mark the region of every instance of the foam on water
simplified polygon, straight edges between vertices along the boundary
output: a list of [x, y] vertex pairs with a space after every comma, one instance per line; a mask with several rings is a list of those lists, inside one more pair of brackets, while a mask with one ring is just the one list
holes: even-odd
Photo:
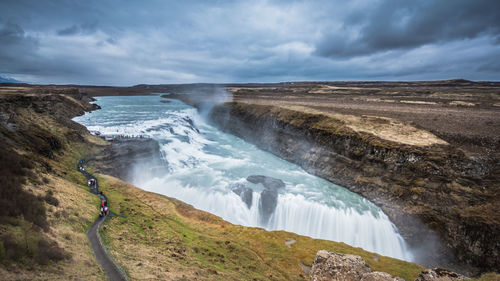
[[[99, 97], [97, 102], [103, 109], [74, 118], [92, 131], [98, 131], [106, 135], [141, 135], [151, 137], [159, 142], [161, 152], [169, 172], [163, 175], [146, 176], [136, 170], [134, 176], [134, 184], [146, 190], [176, 198], [192, 205], [199, 209], [213, 213], [232, 223], [248, 226], [257, 226], [272, 230], [285, 230], [312, 237], [342, 242], [384, 255], [409, 260], [413, 258], [395, 227], [378, 207], [360, 196], [322, 179], [309, 174], [296, 165], [285, 161], [238, 138], [220, 131], [204, 122], [195, 109], [175, 100], [170, 100], [170, 103], [160, 103], [160, 96], [139, 97]], [[276, 207], [267, 220], [262, 219], [261, 193], [264, 188], [261, 184], [253, 184], [246, 181], [249, 175], [263, 175], [281, 179], [286, 186], [278, 191]], [[252, 202], [249, 207], [233, 189], [238, 184], [252, 189]]]

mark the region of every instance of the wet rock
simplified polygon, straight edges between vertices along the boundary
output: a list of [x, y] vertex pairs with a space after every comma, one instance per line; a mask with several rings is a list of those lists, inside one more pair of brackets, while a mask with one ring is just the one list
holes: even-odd
[[232, 191], [241, 197], [242, 201], [246, 203], [247, 206], [250, 210], [253, 200], [253, 190], [250, 188], [242, 184], [236, 184], [232, 189]]
[[166, 173], [166, 166], [162, 163], [161, 154], [159, 147], [159, 143], [155, 140], [147, 138], [118, 138], [111, 141], [111, 149], [107, 153], [102, 160], [103, 165], [101, 169], [102, 172], [119, 178], [127, 181], [131, 181], [135, 172], [146, 177], [150, 175], [161, 175]]
[[282, 188], [286, 185], [282, 180], [262, 175], [252, 175], [247, 177], [247, 181], [256, 184], [261, 184], [264, 186], [264, 190], [262, 191], [259, 203], [259, 207], [260, 219], [263, 224], [267, 223], [270, 217], [275, 210], [277, 205], [278, 189]]
[[269, 219], [272, 214], [275, 210], [277, 205], [277, 198], [278, 194], [276, 190], [275, 190], [266, 189], [261, 192], [261, 195], [259, 203], [259, 212], [260, 214], [261, 222], [265, 224]]
[[255, 184], [261, 183], [266, 189], [278, 190], [276, 189], [282, 188], [285, 186], [284, 182], [282, 180], [271, 177], [260, 175], [252, 175], [248, 177], [247, 178], [247, 182], [248, 181]]
[[429, 269], [422, 271], [419, 275], [415, 280], [416, 281], [448, 281], [463, 280], [467, 280], [471, 278], [449, 271], [445, 269], [437, 268], [433, 268], [435, 269]]

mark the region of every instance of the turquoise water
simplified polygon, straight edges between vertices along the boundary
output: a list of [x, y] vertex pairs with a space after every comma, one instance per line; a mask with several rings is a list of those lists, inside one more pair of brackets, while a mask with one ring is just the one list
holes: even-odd
[[[223, 132], [205, 122], [196, 109], [177, 100], [167, 99], [169, 103], [162, 103], [159, 95], [146, 96], [120, 97], [98, 97], [97, 102], [103, 109], [73, 119], [87, 127], [91, 131], [97, 131], [105, 135], [120, 135], [147, 136], [159, 141], [163, 160], [168, 172], [161, 175], [146, 173], [148, 163], [135, 163], [130, 170], [134, 184], [145, 190], [177, 198], [198, 208], [215, 214], [234, 224], [262, 227], [269, 230], [284, 230], [316, 238], [339, 241], [385, 255], [407, 260], [411, 260], [412, 256], [407, 249], [404, 241], [388, 218], [377, 206], [360, 196], [342, 187], [307, 173], [297, 165], [287, 162], [232, 135]], [[270, 200], [274, 205], [270, 213], [264, 215], [265, 187], [261, 184], [252, 184], [245, 179], [251, 175], [263, 175], [283, 180], [285, 186], [277, 190], [276, 201]], [[248, 204], [234, 191], [239, 185], [251, 190], [252, 203]]]

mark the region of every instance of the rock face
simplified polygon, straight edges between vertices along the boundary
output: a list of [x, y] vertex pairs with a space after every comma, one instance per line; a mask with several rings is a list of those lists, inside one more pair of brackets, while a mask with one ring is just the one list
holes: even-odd
[[111, 141], [111, 149], [104, 156], [100, 163], [102, 163], [101, 172], [114, 176], [126, 181], [132, 181], [134, 176], [141, 175], [145, 177], [157, 174], [165, 174], [167, 168], [160, 158], [160, 152], [158, 142], [152, 139], [144, 138], [119, 138]]
[[239, 184], [232, 187], [232, 191], [238, 195], [239, 195], [242, 200], [247, 206], [250, 210], [253, 200], [253, 190], [250, 188], [242, 184]]
[[264, 186], [264, 190], [261, 193], [259, 204], [259, 210], [261, 223], [263, 224], [267, 223], [270, 217], [274, 212], [276, 208], [277, 204], [278, 190], [286, 185], [282, 180], [266, 176], [260, 175], [252, 175], [247, 177], [247, 181], [256, 184], [261, 184]]
[[449, 281], [462, 280], [466, 280], [471, 279], [467, 277], [444, 269], [439, 268], [435, 268], [433, 269], [429, 269], [422, 271], [419, 275], [415, 280], [416, 281]]
[[[380, 206], [395, 224], [410, 246], [417, 248], [421, 245], [427, 245], [437, 237], [444, 242], [433, 254], [426, 250], [425, 258], [418, 261], [429, 266], [438, 264], [449, 267], [449, 264], [439, 264], [444, 260], [449, 260], [463, 270], [465, 263], [484, 270], [497, 270], [500, 266], [500, 225], [497, 212], [493, 211], [495, 203], [495, 189], [500, 181], [500, 164], [467, 157], [462, 151], [446, 145], [435, 145], [423, 147], [402, 144], [380, 139], [375, 136], [351, 130], [338, 121], [328, 119], [328, 117], [264, 105], [231, 102], [215, 106], [209, 117], [221, 129], [244, 139], [284, 159], [299, 165], [307, 171], [360, 194]], [[456, 256], [459, 262], [453, 261]]]
[[383, 272], [372, 272], [370, 267], [360, 256], [339, 254], [328, 252], [324, 250], [320, 250], [317, 254], [311, 269], [309, 277], [309, 281], [324, 281], [329, 280], [356, 281], [360, 280], [367, 281], [402, 281], [404, 280], [398, 277], [394, 277], [387, 273]]

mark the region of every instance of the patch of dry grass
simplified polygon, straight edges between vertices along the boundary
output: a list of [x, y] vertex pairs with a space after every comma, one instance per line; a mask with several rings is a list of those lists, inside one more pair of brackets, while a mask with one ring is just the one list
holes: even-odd
[[459, 101], [452, 101], [448, 104], [456, 106], [471, 107], [477, 106], [476, 105], [476, 104], [471, 102]]
[[284, 112], [280, 112], [280, 108], [297, 112], [297, 114], [289, 114], [291, 122], [302, 113], [322, 116], [327, 117], [322, 119], [317, 125], [318, 127], [326, 130], [333, 129], [338, 130], [339, 123], [355, 132], [360, 132], [373, 135], [383, 140], [404, 144], [416, 146], [428, 146], [437, 144], [444, 145], [448, 143], [427, 131], [391, 118], [384, 117], [370, 116], [365, 115], [360, 117], [352, 115], [342, 114], [319, 110], [308, 106], [299, 105], [281, 101], [251, 100], [253, 101], [242, 101], [242, 103], [263, 105], [276, 107], [270, 110], [276, 114], [285, 114]]

